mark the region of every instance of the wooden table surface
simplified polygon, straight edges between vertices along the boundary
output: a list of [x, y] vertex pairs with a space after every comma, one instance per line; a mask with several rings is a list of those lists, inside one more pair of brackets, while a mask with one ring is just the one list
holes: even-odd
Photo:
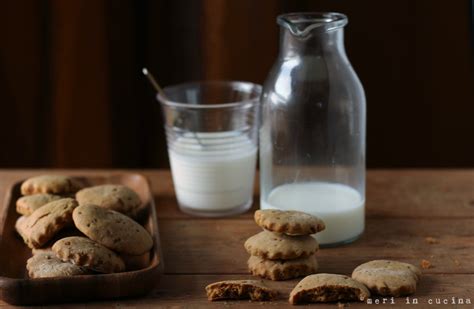
[[[347, 246], [319, 250], [318, 257], [321, 272], [349, 274], [358, 264], [371, 260], [385, 258], [394, 259], [419, 265], [423, 259], [429, 260], [433, 267], [425, 270], [416, 294], [409, 299], [417, 298], [421, 308], [429, 305], [429, 301], [446, 300], [451, 307], [453, 298], [474, 301], [474, 170], [369, 170], [367, 182], [367, 217], [366, 230], [362, 238]], [[244, 240], [259, 231], [252, 219], [253, 211], [258, 208], [258, 198], [256, 194], [253, 210], [235, 217], [219, 219], [205, 219], [192, 217], [178, 211], [169, 170], [142, 170], [133, 172], [140, 172], [150, 179], [156, 203], [164, 258], [165, 272], [157, 288], [145, 298], [67, 305], [71, 307], [115, 307], [119, 306], [146, 307], [218, 307], [229, 306], [246, 308], [268, 306], [278, 308], [288, 306], [287, 295], [298, 280], [274, 282], [268, 281], [269, 285], [283, 292], [281, 300], [265, 303], [244, 301], [220, 302], [211, 303], [206, 300], [204, 286], [218, 280], [252, 278], [247, 271], [246, 263], [248, 255], [243, 247]], [[2, 202], [7, 185], [33, 175], [51, 171], [42, 170], [1, 170], [0, 175], [0, 198]], [[123, 170], [73, 170], [64, 172], [72, 175], [123, 172]], [[400, 306], [405, 304], [406, 298], [396, 298], [395, 303]], [[364, 307], [364, 303], [351, 303], [350, 308]], [[439, 243], [430, 243], [425, 237], [434, 237]], [[330, 308], [337, 308], [335, 304], [329, 304]], [[0, 306], [8, 305], [0, 301]]]

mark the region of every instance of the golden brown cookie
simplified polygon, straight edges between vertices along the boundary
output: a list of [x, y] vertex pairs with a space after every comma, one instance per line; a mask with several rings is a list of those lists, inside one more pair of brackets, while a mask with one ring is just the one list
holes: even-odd
[[74, 210], [73, 217], [74, 223], [79, 230], [91, 239], [116, 252], [133, 255], [140, 255], [145, 253], [153, 247], [153, 240], [149, 233], [139, 224], [130, 218], [118, 212], [94, 205], [81, 205]]
[[352, 278], [366, 285], [372, 293], [384, 296], [393, 296], [395, 297], [413, 294], [416, 290], [417, 283], [421, 276], [421, 271], [416, 266], [406, 263], [388, 260], [375, 260], [360, 265], [353, 270]]
[[249, 270], [252, 274], [258, 276], [272, 280], [287, 280], [315, 273], [319, 267], [315, 256], [313, 254], [312, 256], [289, 260], [267, 260], [257, 256], [251, 256], [247, 262]]
[[24, 239], [26, 244], [31, 248], [40, 248], [55, 236], [63, 228], [72, 224], [72, 213], [74, 209], [78, 204], [74, 199], [68, 198], [57, 200], [43, 206], [34, 211], [31, 215], [27, 217], [20, 222], [17, 222], [17, 230]]
[[300, 211], [286, 211], [270, 209], [264, 210], [257, 210], [254, 215], [255, 222], [261, 227], [267, 230], [279, 233], [283, 233], [289, 235], [310, 235], [321, 231], [325, 229], [325, 225], [322, 219]]
[[53, 201], [58, 200], [62, 198], [61, 196], [44, 193], [45, 194], [36, 194], [32, 195], [24, 196], [18, 199], [16, 203], [16, 209], [18, 213], [27, 216], [31, 215], [35, 210]]
[[299, 236], [290, 236], [283, 234], [279, 234], [268, 231], [263, 231], [249, 238], [244, 245], [248, 253], [252, 255], [259, 256], [266, 259], [293, 259], [313, 255], [319, 248], [318, 242], [312, 237], [307, 235]]
[[82, 266], [95, 271], [103, 273], [110, 273], [121, 272], [125, 270], [125, 266], [124, 262], [116, 253], [92, 240], [84, 237], [71, 236], [73, 237], [68, 237], [58, 240], [52, 247], [53, 252], [63, 261], [67, 261], [77, 265]]
[[67, 276], [83, 275], [91, 273], [88, 270], [80, 266], [75, 265], [71, 263], [62, 261], [51, 251], [45, 251], [43, 252], [38, 252], [29, 259], [28, 258], [26, 267], [28, 272], [29, 277], [34, 278], [58, 277]]
[[289, 301], [292, 304], [312, 303], [321, 302], [352, 301], [363, 301], [370, 297], [370, 293], [363, 284], [347, 276], [335, 274], [316, 274], [308, 276], [301, 280], [291, 292], [290, 294]]
[[262, 281], [252, 280], [229, 280], [212, 283], [205, 287], [207, 295], [209, 301], [236, 299], [250, 299], [254, 301], [263, 301], [272, 300], [276, 298], [279, 293], [268, 288]]
[[28, 225], [26, 225], [28, 217], [24, 216], [20, 216], [16, 221], [15, 225], [15, 229], [17, 232], [22, 238], [25, 243], [28, 244], [29, 235], [26, 226]]
[[109, 184], [107, 185], [101, 185], [83, 189], [76, 194], [76, 198], [80, 205], [85, 205], [90, 204], [99, 206], [120, 212], [131, 217], [135, 217], [141, 205], [141, 201], [137, 193], [136, 193], [131, 189], [122, 185], [117, 185]]
[[65, 194], [74, 193], [82, 188], [83, 184], [78, 180], [74, 178], [68, 176], [58, 175], [42, 175], [34, 177], [28, 179], [23, 182], [21, 188], [21, 193], [24, 195], [30, 195], [43, 193], [58, 194]]

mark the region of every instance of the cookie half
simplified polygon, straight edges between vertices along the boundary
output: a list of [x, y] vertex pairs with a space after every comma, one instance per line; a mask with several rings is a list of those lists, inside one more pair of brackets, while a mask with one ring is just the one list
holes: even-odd
[[56, 257], [56, 255], [51, 251], [44, 251], [42, 252], [38, 252], [29, 259], [28, 258], [26, 267], [30, 278], [40, 278], [55, 277], [72, 276], [89, 274], [90, 272], [85, 268], [73, 264], [68, 262], [65, 262]]
[[28, 195], [45, 193], [56, 194], [65, 194], [74, 193], [81, 189], [83, 185], [80, 181], [74, 178], [68, 176], [58, 175], [42, 175], [40, 176], [32, 177], [23, 182], [21, 188], [21, 193], [24, 195]]
[[325, 225], [321, 218], [299, 211], [286, 211], [270, 209], [264, 210], [257, 210], [254, 215], [255, 222], [261, 227], [267, 230], [279, 233], [284, 233], [290, 235], [310, 235], [321, 231], [325, 229]]
[[421, 276], [421, 271], [416, 266], [406, 263], [388, 260], [375, 260], [360, 265], [353, 270], [352, 278], [366, 285], [372, 293], [384, 296], [392, 296], [396, 297], [413, 294], [416, 290], [417, 283]]
[[85, 205], [90, 204], [100, 206], [109, 209], [117, 211], [131, 217], [135, 217], [142, 203], [137, 193], [125, 186], [109, 184], [107, 185], [103, 185], [86, 188], [81, 190], [76, 194], [76, 198], [80, 205]]
[[72, 224], [72, 215], [73, 211], [78, 205], [74, 199], [68, 198], [64, 198], [47, 204], [34, 211], [30, 216], [26, 217], [21, 222], [17, 222], [16, 228], [22, 236], [26, 244], [31, 248], [40, 248], [55, 236], [63, 228]]
[[73, 216], [73, 220], [76, 227], [89, 238], [116, 252], [133, 255], [140, 255], [145, 253], [153, 247], [153, 240], [149, 233], [139, 224], [127, 216], [115, 211], [104, 208], [94, 205], [81, 205], [75, 209]]
[[311, 303], [322, 302], [351, 301], [363, 301], [370, 297], [370, 293], [366, 287], [361, 283], [347, 276], [335, 274], [315, 274], [306, 277], [300, 281], [290, 293], [289, 302], [293, 304]]
[[250, 299], [254, 301], [263, 301], [275, 299], [279, 293], [268, 288], [262, 281], [252, 280], [229, 280], [227, 281], [223, 281], [212, 283], [205, 287], [208, 299], [211, 301], [229, 299]]
[[74, 237], [68, 237], [58, 240], [52, 247], [53, 252], [63, 261], [71, 262], [76, 265], [82, 266], [95, 271], [103, 273], [113, 273], [125, 271], [125, 265], [123, 260], [115, 253], [109, 249], [101, 245], [96, 242], [84, 237], [72, 236]]
[[257, 256], [250, 256], [250, 257], [247, 263], [249, 270], [252, 274], [258, 276], [272, 280], [287, 280], [315, 273], [319, 267], [315, 256], [313, 254], [312, 256], [289, 260], [267, 260]]
[[63, 198], [63, 197], [56, 195], [44, 193], [42, 194], [36, 194], [32, 195], [24, 196], [18, 199], [16, 203], [16, 211], [20, 214], [27, 216], [31, 215], [35, 210], [53, 201], [58, 200]]
[[312, 237], [308, 235], [298, 236], [290, 236], [283, 234], [279, 234], [268, 231], [263, 231], [249, 238], [244, 244], [245, 248], [249, 254], [267, 259], [292, 259], [310, 256], [314, 254], [319, 248], [318, 242]]

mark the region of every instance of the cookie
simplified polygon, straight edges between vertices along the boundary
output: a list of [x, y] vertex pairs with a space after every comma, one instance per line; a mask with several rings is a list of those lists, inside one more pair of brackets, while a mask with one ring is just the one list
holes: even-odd
[[36, 194], [32, 195], [24, 196], [18, 199], [16, 203], [16, 210], [19, 214], [27, 216], [31, 215], [35, 210], [53, 201], [58, 200], [62, 198], [61, 196], [44, 193], [45, 194]]
[[101, 185], [83, 189], [76, 193], [76, 198], [80, 205], [85, 205], [90, 204], [99, 206], [120, 212], [131, 217], [135, 217], [142, 203], [137, 193], [125, 186], [108, 184], [109, 185]]
[[147, 251], [147, 252], [141, 255], [137, 255], [119, 254], [120, 258], [124, 261], [126, 269], [129, 271], [142, 269], [148, 267], [150, 264], [151, 258], [150, 251]]
[[42, 175], [40, 176], [32, 177], [23, 182], [21, 188], [21, 193], [24, 195], [30, 195], [43, 193], [58, 194], [63, 194], [74, 193], [81, 189], [83, 185], [80, 181], [74, 178], [66, 176], [60, 175]]
[[413, 294], [416, 290], [417, 283], [421, 276], [421, 272], [417, 267], [410, 264], [396, 261], [386, 260], [375, 260], [360, 265], [353, 270], [352, 278], [366, 285], [372, 293], [384, 296], [393, 296], [395, 297]]
[[279, 233], [282, 233], [290, 235], [310, 235], [321, 231], [325, 229], [325, 223], [319, 218], [303, 212], [297, 211], [286, 211], [270, 209], [265, 210], [257, 210], [254, 215], [255, 222], [261, 227], [267, 230]]
[[64, 262], [58, 258], [56, 256], [52, 251], [45, 251], [43, 252], [38, 252], [28, 259], [26, 267], [28, 272], [29, 277], [34, 278], [58, 277], [67, 276], [84, 275], [91, 273], [83, 267], [79, 266], [73, 264], [68, 262]]
[[205, 289], [207, 294], [208, 300], [212, 301], [228, 299], [250, 299], [254, 301], [261, 301], [272, 300], [276, 298], [278, 294], [277, 292], [270, 289], [261, 281], [253, 280], [228, 280], [213, 283], [208, 285]]
[[28, 229], [25, 227], [27, 226], [26, 224], [28, 217], [24, 216], [21, 216], [16, 220], [15, 225], [15, 229], [17, 232], [22, 238], [25, 243], [28, 244], [29, 235], [28, 233]]
[[347, 276], [335, 274], [315, 274], [306, 277], [300, 281], [290, 293], [289, 302], [293, 304], [311, 303], [322, 302], [351, 301], [363, 301], [370, 297], [370, 293], [366, 287], [361, 283]]
[[77, 228], [88, 237], [93, 240], [116, 252], [133, 255], [140, 255], [145, 253], [153, 247], [153, 240], [149, 233], [139, 224], [130, 218], [118, 212], [94, 205], [81, 205], [74, 210], [73, 217], [74, 223]]
[[263, 231], [249, 238], [244, 244], [245, 248], [249, 254], [267, 259], [293, 259], [313, 255], [319, 248], [318, 242], [312, 237], [307, 235], [299, 236], [290, 236], [283, 234], [278, 234], [267, 231]]
[[125, 265], [123, 260], [115, 253], [109, 249], [85, 237], [76, 237], [68, 237], [58, 240], [52, 247], [53, 252], [63, 261], [67, 261], [77, 265], [82, 266], [95, 271], [103, 273], [110, 273], [121, 272], [125, 270]]
[[51, 202], [37, 209], [20, 224], [17, 229], [21, 229], [20, 235], [24, 238], [26, 244], [31, 248], [40, 248], [56, 235], [60, 230], [72, 223], [72, 212], [78, 205], [74, 199], [69, 198], [66, 198]]
[[251, 256], [247, 262], [249, 270], [252, 274], [258, 276], [272, 280], [286, 280], [308, 275], [316, 272], [318, 268], [318, 264], [315, 256], [313, 254], [312, 256], [289, 260], [267, 260], [257, 256]]

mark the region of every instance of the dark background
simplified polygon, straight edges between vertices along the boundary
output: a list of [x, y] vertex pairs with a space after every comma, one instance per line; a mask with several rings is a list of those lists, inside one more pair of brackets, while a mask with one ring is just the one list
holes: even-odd
[[275, 19], [279, 13], [294, 11], [338, 11], [349, 15], [349, 24], [346, 28], [346, 47], [348, 55], [366, 90], [368, 109], [368, 167], [474, 167], [474, 88], [471, 1], [413, 0], [384, 1], [376, 0], [303, 1], [293, 0], [171, 0], [165, 1], [77, 0], [25, 1], [1, 1], [0, 18], [0, 135], [2, 143], [0, 154], [0, 167], [163, 167], [168, 165], [160, 111], [153, 92], [139, 72], [144, 65], [155, 73], [163, 86], [193, 80], [223, 79], [244, 80], [262, 83], [277, 55], [279, 34]]

